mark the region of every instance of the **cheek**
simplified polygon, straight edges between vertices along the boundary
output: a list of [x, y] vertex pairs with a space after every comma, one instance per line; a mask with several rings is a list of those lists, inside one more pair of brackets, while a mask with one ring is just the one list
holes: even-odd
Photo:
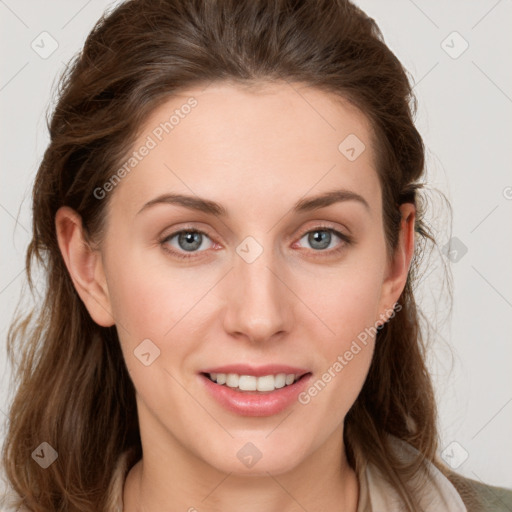
[[111, 266], [110, 273], [109, 290], [112, 307], [115, 319], [126, 335], [134, 340], [154, 337], [162, 341], [183, 319], [186, 323], [188, 314], [197, 306], [208, 291], [215, 283], [215, 276], [208, 272], [181, 268], [171, 269], [167, 266], [147, 264], [150, 258], [135, 257], [128, 255], [123, 259], [123, 264], [118, 266]]
[[109, 290], [119, 338], [126, 365], [140, 397], [155, 410], [159, 410], [163, 404], [171, 402], [177, 407], [190, 407], [190, 401], [180, 385], [193, 376], [191, 369], [194, 354], [201, 351], [205, 335], [215, 318], [211, 297], [208, 293], [220, 278], [213, 270], [201, 269], [169, 268], [169, 265], [151, 264], [151, 259], [126, 254], [121, 265], [111, 267]]
[[121, 266], [111, 266], [109, 288], [112, 306], [125, 362], [140, 399], [158, 415], [169, 415], [169, 403], [179, 409], [190, 407], [190, 399], [181, 386], [184, 381], [182, 372], [186, 373], [190, 355], [199, 350], [201, 337], [194, 334], [201, 316], [205, 316], [206, 301], [201, 300], [214, 284], [214, 276], [194, 272], [148, 264], [149, 258], [144, 259], [126, 253]]
[[342, 349], [349, 341], [357, 337], [360, 332], [375, 325], [379, 312], [382, 284], [382, 266], [375, 261], [371, 264], [362, 264], [342, 266], [334, 272], [326, 273], [318, 272], [307, 279], [303, 276], [297, 280], [295, 289], [299, 297], [303, 297], [304, 302], [312, 312], [303, 318], [309, 318], [308, 323], [316, 322], [318, 330], [316, 336], [312, 335], [312, 339], [318, 336], [318, 331], [324, 333], [321, 339], [332, 341], [327, 344], [327, 351]]
[[308, 283], [303, 281], [302, 296], [307, 297], [307, 303], [318, 318], [309, 314], [309, 328], [308, 339], [315, 340], [315, 351], [317, 355], [317, 374], [300, 399], [300, 403], [308, 408], [312, 417], [326, 418], [326, 428], [335, 428], [342, 420], [356, 399], [365, 380], [372, 358], [379, 310], [382, 281], [382, 266], [375, 257], [371, 262], [362, 260], [355, 264], [337, 269], [336, 274], [320, 276]]

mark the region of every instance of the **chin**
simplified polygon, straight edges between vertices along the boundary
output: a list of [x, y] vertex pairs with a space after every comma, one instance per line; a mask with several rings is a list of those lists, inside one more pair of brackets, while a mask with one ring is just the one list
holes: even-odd
[[221, 447], [218, 453], [210, 453], [208, 457], [203, 460], [223, 473], [244, 476], [263, 476], [268, 477], [268, 473], [275, 475], [286, 473], [300, 465], [304, 458], [304, 450], [300, 448], [297, 442], [286, 446], [265, 440], [264, 435], [260, 438], [254, 436], [253, 440], [233, 440], [230, 447]]

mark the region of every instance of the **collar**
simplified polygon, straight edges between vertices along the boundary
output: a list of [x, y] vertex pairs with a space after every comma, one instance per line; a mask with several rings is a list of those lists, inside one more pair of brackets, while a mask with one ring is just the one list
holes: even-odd
[[[409, 482], [410, 487], [419, 501], [420, 509], [424, 512], [467, 512], [467, 509], [461, 497], [449, 479], [429, 460], [424, 460], [422, 467]], [[373, 463], [367, 463], [357, 471], [360, 488], [359, 500], [357, 512], [404, 511], [404, 503], [395, 489], [388, 481], [379, 469]], [[390, 436], [391, 444], [396, 454], [404, 461], [417, 455], [418, 451], [411, 445], [393, 436]]]

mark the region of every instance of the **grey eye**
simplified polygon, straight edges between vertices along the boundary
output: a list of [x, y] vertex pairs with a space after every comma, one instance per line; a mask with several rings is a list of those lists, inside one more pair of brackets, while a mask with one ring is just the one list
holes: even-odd
[[198, 231], [186, 230], [171, 234], [165, 241], [175, 249], [187, 252], [199, 252], [198, 249], [209, 249], [207, 241], [210, 240], [206, 234]]
[[301, 243], [305, 238], [312, 249], [319, 250], [324, 250], [330, 248], [333, 241], [333, 236], [341, 240], [341, 238], [333, 230], [323, 229], [319, 229], [308, 232], [300, 239]]

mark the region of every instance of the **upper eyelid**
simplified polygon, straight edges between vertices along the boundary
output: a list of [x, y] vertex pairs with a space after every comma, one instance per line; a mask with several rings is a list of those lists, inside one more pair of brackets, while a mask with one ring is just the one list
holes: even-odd
[[302, 238], [305, 235], [311, 232], [320, 231], [329, 231], [333, 232], [338, 233], [341, 235], [344, 235], [348, 237], [351, 236], [347, 233], [343, 233], [342, 230], [337, 227], [326, 225], [319, 224], [319, 225], [307, 229], [303, 231], [300, 232], [303, 233], [299, 236]]

